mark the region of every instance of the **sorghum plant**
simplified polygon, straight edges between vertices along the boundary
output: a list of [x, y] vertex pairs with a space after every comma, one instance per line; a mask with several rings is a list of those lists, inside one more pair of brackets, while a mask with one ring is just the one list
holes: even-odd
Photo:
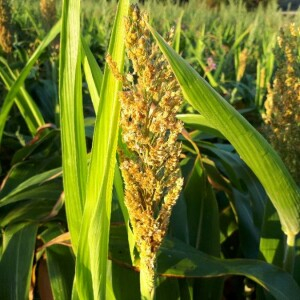
[[275, 76], [273, 87], [269, 89], [268, 97], [265, 103], [266, 113], [264, 117], [266, 131], [272, 144], [281, 156], [289, 170], [298, 184], [300, 183], [300, 97], [300, 80], [299, 53], [300, 29], [296, 29], [293, 23], [288, 28], [282, 29], [278, 38], [278, 49], [276, 53], [276, 58], [278, 65], [278, 69]]
[[12, 18], [11, 13], [11, 9], [9, 4], [7, 0], [0, 0], [0, 45], [2, 49], [5, 53], [10, 53], [12, 50], [12, 26], [11, 22]]
[[[180, 193], [183, 182], [179, 166], [179, 157], [181, 153], [181, 144], [176, 140], [182, 129], [182, 123], [176, 117], [176, 113], [181, 105], [182, 99], [179, 86], [168, 64], [160, 52], [157, 45], [153, 44], [150, 39], [150, 33], [146, 26], [148, 20], [147, 15], [140, 12], [137, 6], [131, 6], [126, 24], [126, 40], [125, 44], [128, 56], [132, 63], [134, 72], [120, 78], [120, 74], [116, 74], [123, 82], [124, 88], [120, 95], [121, 107], [121, 119], [122, 137], [131, 155], [120, 153], [121, 169], [125, 185], [125, 203], [128, 209], [130, 220], [135, 237], [138, 250], [140, 254], [140, 278], [142, 299], [153, 299], [155, 295], [155, 268], [158, 250], [166, 234], [171, 211]], [[111, 68], [115, 69], [113, 63], [110, 61]]]

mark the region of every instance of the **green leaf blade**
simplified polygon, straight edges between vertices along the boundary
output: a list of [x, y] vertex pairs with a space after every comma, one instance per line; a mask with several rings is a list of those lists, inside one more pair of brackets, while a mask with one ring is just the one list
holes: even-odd
[[60, 115], [63, 164], [63, 176], [65, 195], [65, 201], [68, 223], [72, 241], [72, 245], [75, 253], [77, 253], [78, 243], [84, 204], [85, 198], [87, 171], [87, 160], [82, 103], [82, 89], [80, 43], [80, 1], [74, 0], [65, 0], [63, 4], [61, 39], [59, 86], [60, 106], [61, 113]]
[[82, 53], [82, 63], [86, 79], [89, 89], [91, 97], [92, 102], [96, 113], [98, 112], [98, 110], [100, 99], [101, 86], [103, 78], [103, 75], [100, 68], [97, 63], [91, 51], [88, 46], [83, 37], [81, 37]]
[[[53, 245], [46, 247], [46, 254], [47, 268], [53, 296], [54, 300], [67, 300], [71, 299], [72, 288], [74, 276], [75, 267], [75, 263], [74, 258], [71, 252], [71, 249], [66, 246], [57, 244], [53, 244]], [[64, 232], [60, 226], [56, 224], [51, 224], [40, 236], [41, 239], [45, 244], [49, 242], [53, 239], [64, 233]]]
[[159, 34], [153, 29], [151, 29], [152, 33], [170, 64], [181, 86], [184, 96], [188, 102], [202, 114], [206, 118], [211, 121], [213, 127], [221, 132], [231, 143], [235, 148], [241, 157], [252, 170], [261, 182], [279, 214], [283, 231], [289, 235], [296, 235], [300, 229], [300, 192], [299, 188], [294, 181], [276, 152], [273, 149], [265, 140], [238, 112], [208, 85], [205, 80], [201, 78], [199, 74], [172, 49], [165, 42]]
[[[33, 135], [37, 132], [37, 128], [45, 124], [43, 117], [37, 106], [33, 100], [24, 87], [20, 87], [20, 90], [17, 95], [15, 99], [16, 104], [18, 107], [26, 123], [28, 128], [32, 135]], [[10, 90], [15, 82], [16, 78], [12, 72], [7, 63], [6, 66], [10, 71], [11, 76], [2, 68], [0, 68], [0, 76], [5, 84], [7, 89]]]
[[4, 251], [1, 257], [0, 264], [0, 281], [1, 299], [29, 299], [29, 292], [31, 277], [35, 245], [36, 237], [38, 226], [37, 224], [23, 224], [25, 223], [7, 227], [3, 233], [3, 247]]
[[[222, 277], [232, 275], [246, 276], [264, 288], [269, 293], [273, 295], [278, 300], [295, 300], [299, 299], [300, 289], [296, 282], [289, 273], [277, 267], [262, 261], [249, 259], [223, 259], [211, 256], [199, 251], [183, 242], [176, 239], [170, 239], [166, 238], [161, 248], [158, 256], [157, 271], [162, 276], [178, 278], [209, 278]], [[119, 263], [124, 266], [130, 267], [130, 256], [127, 244], [127, 238], [125, 226], [116, 226], [111, 228], [110, 252], [112, 260]]]
[[[82, 223], [78, 254], [76, 264], [76, 285], [77, 293], [80, 299], [105, 299], [106, 291], [106, 268], [108, 252], [108, 246], [111, 208], [112, 189], [116, 159], [116, 152], [119, 128], [119, 122], [120, 104], [117, 98], [121, 85], [114, 77], [114, 76], [106, 64], [103, 78], [99, 104], [95, 126], [90, 165], [87, 184], [87, 192], [86, 201]], [[118, 9], [110, 40], [109, 53], [117, 64], [119, 70], [123, 70], [124, 58], [124, 17], [127, 15], [129, 4], [128, 0], [119, 1]]]
[[1, 142], [4, 129], [7, 118], [11, 108], [14, 102], [15, 97], [17, 96], [23, 84], [34, 64], [46, 47], [53, 41], [60, 31], [61, 26], [61, 22], [59, 20], [54, 26], [46, 36], [42, 42], [28, 61], [26, 65], [10, 89], [4, 100], [0, 113], [0, 142]]

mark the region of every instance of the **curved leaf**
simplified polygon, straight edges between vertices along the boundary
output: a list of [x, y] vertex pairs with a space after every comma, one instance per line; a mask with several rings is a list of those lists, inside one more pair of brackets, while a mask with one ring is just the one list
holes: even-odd
[[213, 127], [212, 126], [210, 121], [203, 116], [198, 114], [180, 114], [176, 116], [178, 117], [177, 118], [183, 121], [185, 125], [189, 126], [193, 126], [192, 127], [208, 133], [212, 135], [220, 138], [224, 138], [224, 136], [217, 130]]
[[188, 277], [239, 275], [245, 276], [256, 282], [267, 290], [278, 300], [296, 300], [300, 293], [300, 289], [290, 274], [277, 267], [258, 260], [240, 259], [228, 259], [228, 260], [216, 258], [209, 256], [186, 245], [178, 241], [172, 241], [168, 240], [161, 249], [161, 254], [158, 259], [158, 272], [162, 272], [165, 276]]
[[5, 191], [6, 193], [5, 195], [3, 191], [0, 192], [0, 207], [6, 205], [10, 203], [24, 199], [29, 199], [35, 196], [43, 198], [41, 193], [45, 193], [44, 197], [46, 197], [48, 193], [52, 191], [55, 194], [60, 192], [55, 189], [60, 185], [54, 182], [50, 182], [47, 184], [53, 187], [45, 191], [42, 184], [48, 181], [61, 175], [61, 168], [57, 168], [52, 170], [41, 173], [31, 177], [29, 179], [25, 180], [9, 192]]
[[[37, 128], [45, 124], [44, 119], [38, 107], [29, 94], [23, 86], [21, 86], [19, 91], [16, 96], [15, 101], [32, 135], [36, 134]], [[12, 87], [16, 79], [16, 77], [13, 73], [8, 64], [5, 64], [6, 68], [8, 68], [10, 72], [10, 77], [4, 69], [0, 68], [0, 76], [9, 91]]]
[[26, 65], [10, 89], [4, 100], [1, 110], [0, 115], [0, 142], [1, 142], [4, 129], [7, 117], [12, 106], [15, 98], [18, 94], [24, 82], [32, 68], [34, 64], [44, 50], [54, 39], [60, 31], [61, 23], [59, 20], [54, 26], [46, 36], [34, 53], [28, 61]]
[[168, 60], [179, 82], [186, 100], [206, 118], [211, 122], [213, 127], [220, 131], [229, 141], [235, 148], [241, 157], [252, 170], [261, 182], [278, 212], [282, 226], [283, 231], [290, 236], [294, 236], [300, 231], [300, 190], [276, 152], [258, 132], [227, 102], [215, 91], [208, 84], [191, 66], [172, 49], [154, 29], [150, 28], [156, 40], [165, 56]]
[[[277, 267], [259, 260], [243, 259], [222, 259], [211, 256], [199, 251], [192, 247], [178, 240], [172, 239], [166, 239], [160, 249], [157, 270], [160, 275], [168, 277], [185, 278], [218, 277], [232, 275], [241, 275], [249, 278], [261, 286], [274, 296], [278, 300], [295, 300], [299, 299], [300, 289], [290, 274]], [[121, 265], [131, 268], [126, 232], [124, 226], [112, 226], [111, 230], [110, 251], [110, 258]]]

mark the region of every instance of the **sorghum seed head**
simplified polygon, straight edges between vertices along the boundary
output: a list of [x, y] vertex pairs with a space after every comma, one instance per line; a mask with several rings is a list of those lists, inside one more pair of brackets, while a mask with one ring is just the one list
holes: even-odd
[[12, 25], [11, 20], [12, 20], [11, 9], [8, 0], [0, 0], [0, 46], [5, 53], [11, 53], [12, 49], [13, 39]]
[[128, 158], [123, 153], [120, 157], [121, 163], [121, 169], [125, 185], [125, 203], [128, 209], [130, 218], [140, 255], [144, 262], [148, 260], [148, 268], [155, 264], [156, 254], [167, 231], [172, 208], [179, 196], [183, 183], [180, 173], [179, 160], [181, 152], [181, 144], [176, 140], [183, 127], [182, 123], [176, 118], [176, 114], [182, 102], [182, 97], [179, 85], [169, 65], [157, 47], [150, 38], [150, 33], [147, 27], [148, 16], [140, 12], [138, 6], [131, 6], [125, 24], [127, 34], [125, 40], [127, 54], [133, 66], [133, 72], [121, 77], [112, 62], [108, 59], [111, 68], [116, 77], [123, 81], [124, 90], [120, 93], [122, 137], [132, 155]]
[[273, 87], [269, 89], [268, 95], [265, 104], [266, 113], [263, 117], [265, 123], [264, 130], [271, 143], [280, 155], [297, 183], [300, 184], [300, 95], [300, 54], [299, 49], [300, 35], [299, 28], [298, 31], [293, 23], [287, 28], [281, 30], [278, 39], [278, 48], [275, 54], [278, 65], [274, 80]]

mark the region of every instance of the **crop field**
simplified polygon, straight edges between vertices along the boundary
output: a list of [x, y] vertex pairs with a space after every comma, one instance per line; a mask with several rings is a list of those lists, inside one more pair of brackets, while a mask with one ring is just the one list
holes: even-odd
[[56, 0], [0, 0], [0, 300], [42, 299], [67, 300], [199, 300], [300, 300], [300, 16], [298, 11], [281, 11], [275, 1], [212, 1], [208, 0], [166, 1], [144, 0], [138, 4], [129, 0]]

